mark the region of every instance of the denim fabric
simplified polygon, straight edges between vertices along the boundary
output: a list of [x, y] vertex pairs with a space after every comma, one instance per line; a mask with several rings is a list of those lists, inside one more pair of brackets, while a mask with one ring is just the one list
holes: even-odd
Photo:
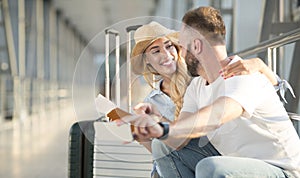
[[162, 83], [163, 80], [159, 81], [157, 88], [153, 90], [148, 94], [144, 100], [144, 102], [150, 103], [156, 106], [156, 107], [159, 111], [161, 115], [162, 116], [172, 122], [174, 119], [175, 115], [174, 115], [176, 107], [172, 99], [162, 91], [161, 91], [160, 87]]
[[[179, 173], [178, 172], [175, 164], [172, 158], [173, 157], [165, 156], [168, 155], [172, 152], [173, 149], [166, 145], [164, 143], [157, 139], [153, 139], [152, 142], [151, 149], [152, 147], [152, 154], [155, 166], [156, 166], [157, 171], [161, 177], [165, 177], [166, 176], [162, 176], [161, 169], [165, 169], [170, 170], [171, 173], [172, 171], [172, 177], [177, 178], [175, 177], [179, 177]], [[163, 164], [166, 165], [160, 168], [158, 165], [157, 160], [161, 160], [159, 159], [163, 159], [162, 162], [166, 162], [168, 164]]]
[[198, 162], [203, 159], [207, 157], [220, 155], [217, 150], [213, 147], [206, 137], [202, 137], [200, 138], [192, 139], [185, 147], [180, 150], [173, 150], [160, 141], [156, 141], [152, 142], [152, 153], [155, 161], [159, 168], [162, 178], [186, 178], [195, 177], [195, 168]]
[[283, 170], [280, 168], [267, 163], [261, 160], [249, 158], [234, 157], [226, 156], [213, 156], [215, 157], [210, 157], [203, 159], [197, 164], [196, 169], [196, 178], [281, 178], [292, 177], [288, 172]]
[[166, 178], [239, 178], [295, 178], [289, 172], [260, 160], [250, 158], [246, 158], [223, 156], [213, 147], [206, 137], [202, 137], [200, 138], [192, 139], [185, 147], [180, 150], [174, 150], [158, 140], [154, 141], [152, 145], [154, 159], [160, 171], [161, 177]]

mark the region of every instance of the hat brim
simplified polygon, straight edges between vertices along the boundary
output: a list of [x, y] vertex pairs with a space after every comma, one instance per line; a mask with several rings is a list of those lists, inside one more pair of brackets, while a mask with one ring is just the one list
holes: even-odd
[[174, 32], [164, 36], [160, 36], [151, 40], [147, 40], [139, 42], [133, 47], [131, 55], [131, 62], [132, 70], [135, 74], [139, 75], [143, 75], [145, 66], [143, 58], [143, 54], [148, 47], [155, 41], [160, 38], [165, 37], [171, 40], [172, 42], [173, 43], [178, 46], [178, 44], [179, 32]]

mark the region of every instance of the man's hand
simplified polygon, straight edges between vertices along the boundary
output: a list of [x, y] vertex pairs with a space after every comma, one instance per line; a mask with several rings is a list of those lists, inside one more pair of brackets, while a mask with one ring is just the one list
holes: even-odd
[[134, 130], [133, 135], [135, 135], [136, 138], [134, 139], [139, 140], [145, 140], [153, 138], [158, 138], [162, 136], [163, 134], [163, 129], [156, 121], [156, 119], [152, 118], [150, 115], [146, 114], [138, 114], [140, 115], [136, 115], [126, 116], [124, 117], [119, 120], [116, 120], [117, 124], [120, 125], [124, 124], [125, 123], [130, 123], [134, 126]]
[[155, 115], [159, 117], [161, 117], [161, 115], [157, 108], [153, 105], [150, 103], [140, 103], [136, 105], [133, 109], [134, 110], [136, 114], [144, 114]]

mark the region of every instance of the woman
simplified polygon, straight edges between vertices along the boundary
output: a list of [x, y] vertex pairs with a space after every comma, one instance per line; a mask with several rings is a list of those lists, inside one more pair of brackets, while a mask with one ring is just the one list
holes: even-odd
[[[157, 107], [159, 111], [157, 115], [161, 116], [171, 122], [175, 120], [179, 114], [183, 103], [183, 97], [187, 86], [189, 85], [191, 78], [188, 74], [184, 60], [180, 55], [180, 48], [177, 42], [178, 40], [178, 33], [168, 29], [156, 22], [152, 22], [137, 29], [134, 36], [135, 43], [131, 56], [131, 63], [133, 72], [138, 75], [143, 75], [147, 82], [153, 89], [143, 102], [151, 103]], [[225, 79], [234, 75], [248, 74], [254, 72], [259, 71], [266, 75], [274, 86], [278, 83], [274, 74], [260, 59], [255, 58], [250, 60], [244, 60], [239, 63], [235, 63], [231, 66], [223, 69], [220, 73]], [[152, 154], [155, 160], [160, 159], [161, 155], [166, 154], [166, 149], [168, 153], [173, 150], [156, 139], [152, 140], [139, 140]], [[175, 165], [173, 160], [169, 159], [164, 166], [171, 166], [174, 170], [172, 174], [165, 177], [187, 177], [183, 171], [185, 168], [181, 167], [179, 168]], [[158, 84], [156, 88], [152, 84], [156, 82]]]

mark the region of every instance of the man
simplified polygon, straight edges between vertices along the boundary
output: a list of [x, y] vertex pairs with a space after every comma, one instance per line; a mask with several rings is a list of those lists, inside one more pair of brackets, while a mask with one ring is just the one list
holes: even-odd
[[180, 42], [189, 72], [193, 75], [201, 75], [192, 81], [185, 94], [183, 107], [178, 121], [170, 125], [166, 123], [157, 123], [147, 114], [157, 113], [152, 105], [142, 104], [135, 108], [146, 114], [122, 118], [126, 122], [132, 122], [136, 127], [135, 131], [139, 138], [158, 138], [163, 140], [167, 145], [179, 149], [186, 145], [189, 139], [203, 136], [207, 136], [210, 142], [222, 156], [213, 155], [200, 160], [196, 168], [196, 177], [285, 177], [289, 176], [300, 177], [300, 140], [280, 100], [270, 82], [260, 73], [249, 75], [237, 76], [224, 80], [220, 75], [221, 68], [240, 59], [238, 56], [231, 60], [227, 56], [225, 41], [225, 26], [219, 11], [209, 7], [201, 7], [190, 11], [185, 14], [180, 32]]

